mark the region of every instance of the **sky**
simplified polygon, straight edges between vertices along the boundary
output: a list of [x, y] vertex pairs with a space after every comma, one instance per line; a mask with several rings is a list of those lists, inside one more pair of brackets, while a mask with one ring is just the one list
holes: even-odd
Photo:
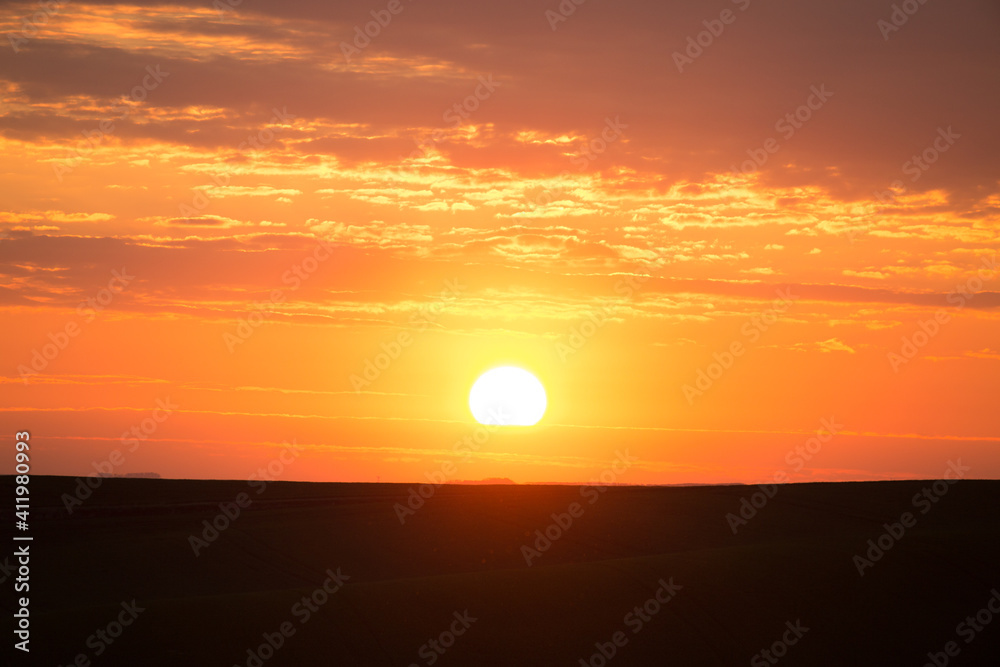
[[[413, 482], [507, 478], [520, 483], [594, 481], [623, 455], [631, 462], [615, 483], [652, 484], [939, 478], [959, 459], [975, 478], [1000, 478], [1000, 310], [1000, 128], [1000, 5], [982, 0], [911, 2], [712, 0], [685, 3], [413, 0], [349, 2], [0, 2], [0, 324], [3, 340], [0, 419], [4, 432], [31, 431], [34, 474], [158, 473], [165, 477], [245, 479], [263, 469], [284, 480]], [[467, 393], [479, 374], [498, 365], [522, 366], [542, 380], [549, 410], [535, 427], [485, 428], [469, 412]]]

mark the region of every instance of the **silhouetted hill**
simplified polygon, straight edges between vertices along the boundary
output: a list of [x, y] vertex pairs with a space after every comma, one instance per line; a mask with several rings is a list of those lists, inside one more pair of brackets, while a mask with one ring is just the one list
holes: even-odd
[[471, 485], [512, 485], [516, 483], [508, 478], [489, 478], [481, 480], [457, 480], [446, 482], [450, 484]]
[[[785, 485], [768, 497], [756, 487], [589, 487], [516, 485], [444, 485], [418, 504], [411, 492], [419, 485], [271, 483], [260, 493], [245, 482], [107, 479], [69, 515], [61, 497], [75, 492], [73, 478], [31, 478], [31, 590], [32, 664], [68, 665], [81, 653], [95, 665], [172, 666], [431, 665], [559, 665], [602, 664], [599, 652], [615, 653], [607, 665], [768, 665], [763, 649], [787, 665], [922, 665], [953, 641], [958, 665], [993, 665], [1000, 654], [1000, 614], [971, 637], [965, 619], [985, 608], [1000, 585], [1000, 481], [963, 481], [951, 485], [921, 481]], [[12, 498], [12, 477], [3, 477], [0, 494]]]

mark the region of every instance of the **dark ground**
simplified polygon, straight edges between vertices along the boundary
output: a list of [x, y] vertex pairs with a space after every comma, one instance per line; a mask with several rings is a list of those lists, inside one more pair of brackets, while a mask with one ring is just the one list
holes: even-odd
[[[734, 535], [726, 519], [757, 487], [613, 487], [600, 494], [570, 486], [443, 486], [402, 526], [392, 506], [407, 499], [408, 485], [272, 483], [259, 495], [244, 482], [108, 479], [70, 515], [59, 498], [76, 487], [75, 478], [31, 478], [31, 660], [16, 654], [14, 665], [69, 665], [82, 653], [94, 666], [373, 665], [532, 665], [604, 665], [594, 644], [624, 639], [607, 665], [770, 665], [760, 652], [783, 638], [787, 622], [809, 628], [778, 662], [783, 665], [925, 665], [952, 640], [958, 653], [948, 665], [1000, 665], [1000, 613], [979, 631], [958, 624], [985, 608], [1000, 579], [1000, 481], [960, 481], [934, 504], [914, 505], [913, 498], [932, 481], [785, 485]], [[908, 510], [917, 521], [862, 578], [852, 558]], [[188, 540], [243, 491], [253, 502], [196, 557]], [[520, 550], [577, 501], [584, 512], [529, 568]], [[350, 579], [304, 622], [304, 606], [294, 607], [338, 570]], [[625, 616], [673, 578], [676, 596], [641, 624]], [[133, 599], [143, 610], [110, 646], [97, 637]], [[428, 646], [465, 611], [476, 620], [441, 653]], [[285, 622], [294, 633], [260, 664], [248, 656]], [[12, 626], [14, 573], [1, 572], [4, 615]], [[13, 497], [13, 477], [0, 477], [1, 497]], [[2, 519], [6, 527], [15, 521], [6, 507]]]

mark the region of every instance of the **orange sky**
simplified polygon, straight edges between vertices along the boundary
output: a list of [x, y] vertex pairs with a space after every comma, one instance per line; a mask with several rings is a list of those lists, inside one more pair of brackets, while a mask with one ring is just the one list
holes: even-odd
[[[889, 2], [587, 2], [557, 20], [558, 2], [466, 3], [450, 0], [391, 3], [245, 2], [230, 8], [222, 1], [158, 3], [0, 4], [0, 259], [3, 350], [0, 419], [5, 432], [31, 430], [36, 474], [80, 475], [121, 449], [119, 473], [154, 471], [168, 477], [247, 478], [294, 440], [302, 449], [281, 480], [414, 481], [455, 462], [454, 480], [507, 477], [519, 482], [589, 480], [626, 449], [639, 460], [618, 481], [640, 483], [755, 482], [785, 471], [793, 481], [940, 477], [959, 458], [974, 477], [1000, 478], [1000, 328], [1000, 129], [1000, 8], [987, 1], [927, 2], [894, 31]], [[548, 389], [549, 411], [538, 426], [489, 432], [477, 453], [459, 458], [452, 445], [478, 432], [465, 400], [479, 373], [502, 363], [534, 371]], [[796, 453], [825, 421], [837, 424], [838, 433], [805, 459]], [[374, 13], [384, 21], [366, 45], [359, 36]]]

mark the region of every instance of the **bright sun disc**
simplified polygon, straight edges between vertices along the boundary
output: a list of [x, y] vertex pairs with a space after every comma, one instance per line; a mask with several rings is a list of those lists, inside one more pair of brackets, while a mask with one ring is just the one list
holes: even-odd
[[528, 426], [536, 424], [544, 415], [547, 405], [547, 399], [543, 384], [530, 372], [510, 365], [491, 369], [484, 373], [476, 380], [469, 394], [469, 406], [474, 417], [479, 423], [489, 425], [505, 425]]

